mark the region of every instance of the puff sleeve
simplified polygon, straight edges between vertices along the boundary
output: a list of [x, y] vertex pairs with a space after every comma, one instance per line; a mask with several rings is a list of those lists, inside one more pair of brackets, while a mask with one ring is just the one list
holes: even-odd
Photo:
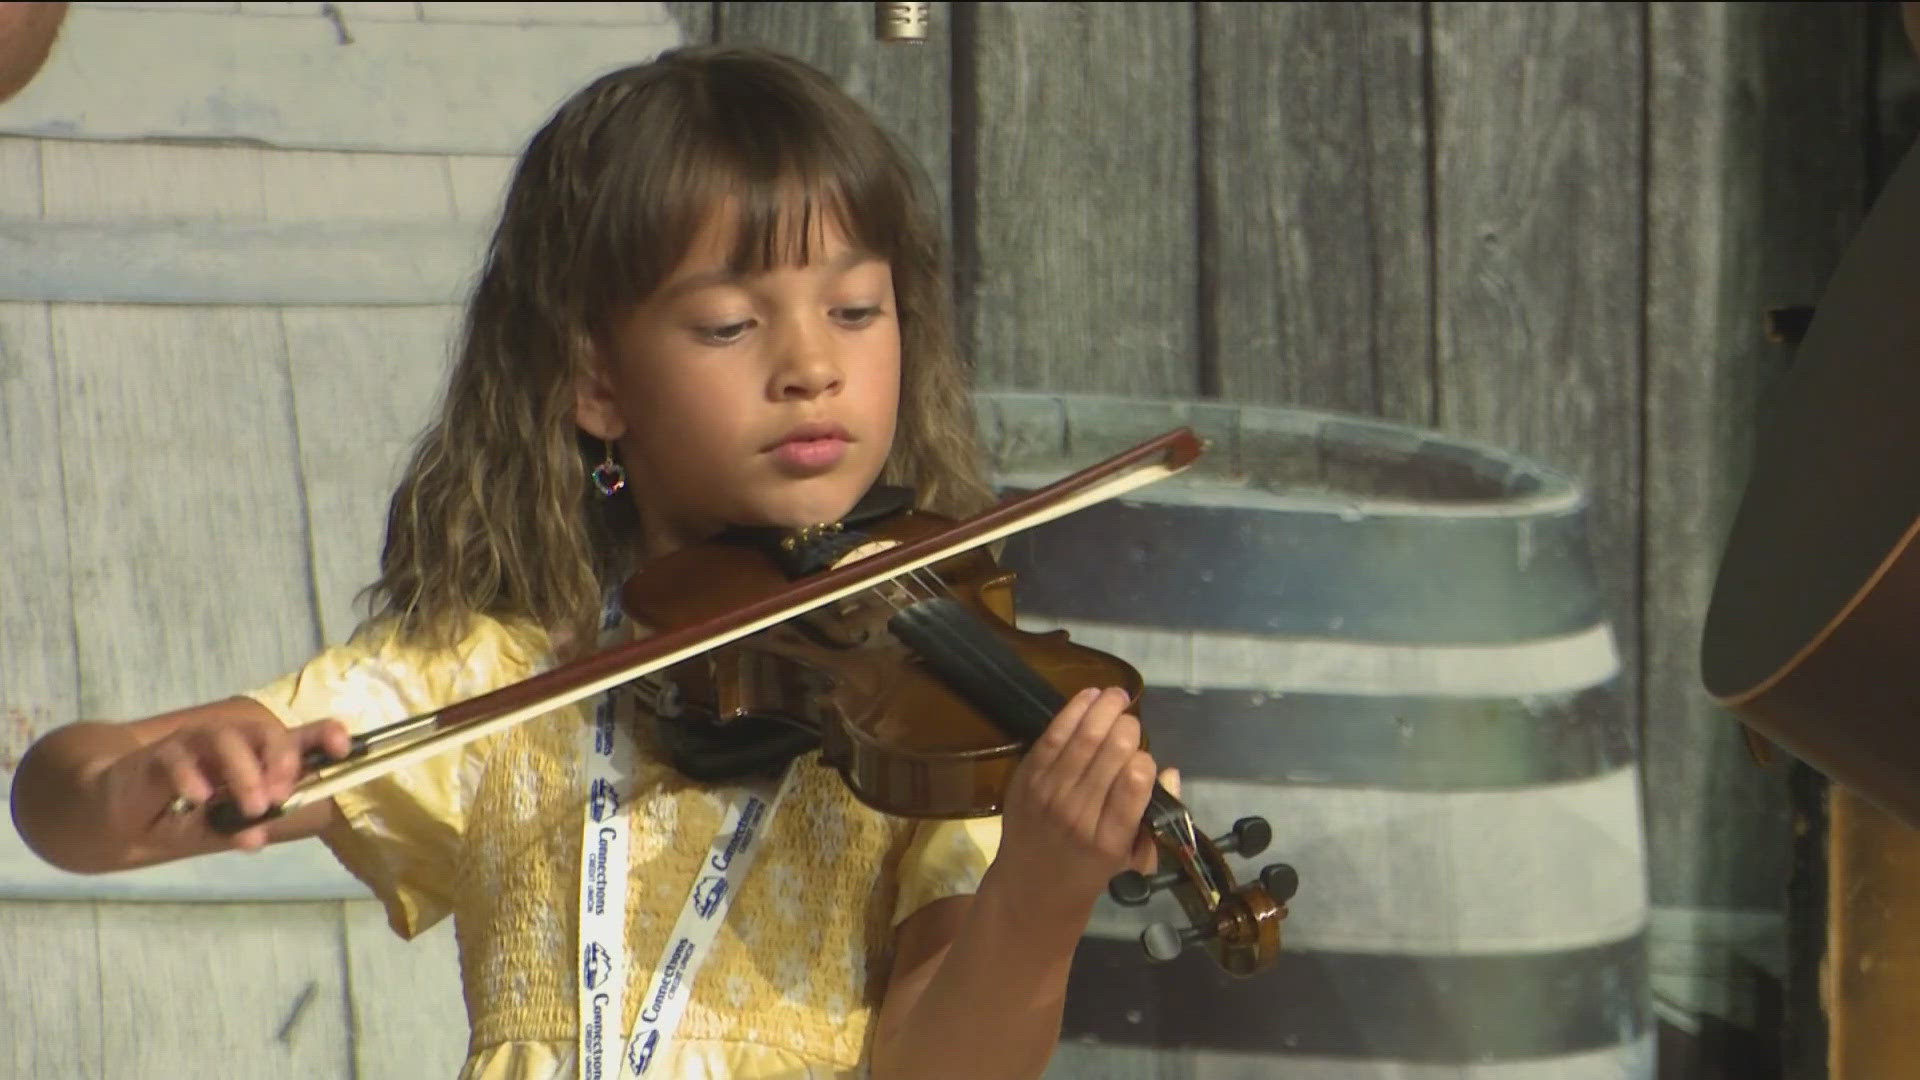
[[[447, 915], [470, 803], [492, 738], [483, 738], [333, 795], [341, 819], [319, 836], [340, 862], [384, 904], [391, 927], [402, 937], [413, 938]], [[455, 648], [434, 651], [408, 645], [387, 631], [364, 627], [347, 642], [324, 651], [297, 670], [247, 694], [290, 727], [332, 717], [357, 734], [467, 699], [532, 675], [540, 665], [531, 635], [517, 634], [493, 620], [480, 620]]]
[[950, 896], [973, 894], [997, 853], [1001, 835], [1001, 819], [997, 817], [918, 822], [902, 858], [898, 873], [899, 887], [893, 917], [895, 927], [928, 903]]

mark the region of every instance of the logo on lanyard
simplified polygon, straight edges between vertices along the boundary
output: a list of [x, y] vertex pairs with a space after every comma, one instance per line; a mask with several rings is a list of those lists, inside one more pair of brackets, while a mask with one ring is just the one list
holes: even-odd
[[716, 875], [709, 875], [702, 878], [695, 887], [693, 894], [693, 906], [702, 919], [711, 919], [715, 910], [727, 893], [728, 885], [726, 878]]
[[644, 1038], [636, 1042], [630, 1050], [628, 1057], [628, 1063], [633, 1075], [643, 1075], [649, 1067], [659, 1040], [660, 1034], [658, 1030], [652, 1030], [647, 1033]]
[[615, 743], [615, 725], [613, 704], [610, 697], [601, 702], [595, 713], [593, 747], [594, 753], [602, 757], [608, 757], [612, 755]]
[[606, 977], [611, 965], [611, 958], [605, 948], [597, 942], [589, 942], [584, 952], [583, 973], [588, 990], [597, 989]]
[[592, 780], [589, 798], [590, 812], [595, 823], [604, 821], [619, 810], [620, 804], [619, 796], [614, 784], [604, 778], [597, 777]]

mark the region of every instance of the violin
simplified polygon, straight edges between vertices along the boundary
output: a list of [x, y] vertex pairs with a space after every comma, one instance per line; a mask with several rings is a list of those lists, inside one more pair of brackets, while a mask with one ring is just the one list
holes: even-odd
[[[961, 523], [906, 506], [904, 493], [878, 488], [879, 504], [839, 522], [788, 533], [743, 529], [652, 561], [619, 591], [624, 612], [652, 633], [446, 708], [356, 736], [349, 757], [333, 763], [315, 751], [293, 795], [259, 819], [246, 819], [229, 800], [209, 806], [209, 825], [228, 834], [484, 735], [620, 685], [653, 682], [662, 738], [676, 766], [695, 780], [716, 781], [775, 769], [816, 748], [859, 800], [884, 813], [919, 818], [956, 818], [996, 814], [1015, 764], [1075, 691], [1090, 686], [1123, 686], [1137, 705], [1144, 680], [1126, 661], [1071, 641], [1065, 631], [1030, 633], [1014, 627], [1013, 574], [996, 566], [987, 544], [1183, 470], [1203, 449], [1190, 430], [1180, 429]], [[1218, 840], [1197, 829], [1187, 808], [1156, 782], [1143, 822], [1166, 869], [1150, 877], [1130, 870], [1114, 878], [1108, 892], [1121, 905], [1141, 906], [1170, 889], [1189, 925], [1154, 924], [1140, 938], [1148, 957], [1167, 961], [1199, 943], [1227, 973], [1246, 977], [1272, 965], [1280, 951], [1280, 925], [1298, 882], [1292, 867], [1271, 864], [1249, 883], [1237, 882], [1224, 855], [1257, 856], [1271, 841], [1271, 829], [1261, 818], [1243, 818]]]
[[[984, 549], [976, 549], [844, 599], [667, 670], [658, 707], [662, 738], [678, 770], [697, 779], [720, 781], [777, 767], [816, 746], [858, 799], [880, 812], [917, 819], [995, 815], [1018, 760], [1073, 694], [1086, 687], [1120, 686], [1137, 708], [1144, 680], [1122, 659], [1071, 641], [1066, 631], [1031, 633], [1015, 627], [1014, 580]], [[1170, 889], [1189, 919], [1185, 931], [1155, 923], [1141, 937], [1149, 956], [1164, 961], [1201, 942], [1225, 971], [1248, 976], [1271, 964], [1279, 949], [1279, 926], [1298, 881], [1291, 866], [1268, 865], [1256, 884], [1238, 885], [1223, 853], [1256, 856], [1271, 842], [1271, 828], [1260, 818], [1243, 818], [1218, 840], [1197, 831], [1188, 808], [1156, 781], [1143, 822], [1167, 871], [1150, 877], [1128, 870], [1111, 883], [1109, 893], [1121, 904], [1142, 906], [1160, 889]], [[906, 493], [883, 488], [880, 499], [893, 504], [868, 524], [857, 519], [782, 537], [750, 529], [658, 559], [622, 588], [623, 609], [636, 621], [656, 629], [696, 625], [835, 560], [947, 532], [955, 522], [905, 505]]]

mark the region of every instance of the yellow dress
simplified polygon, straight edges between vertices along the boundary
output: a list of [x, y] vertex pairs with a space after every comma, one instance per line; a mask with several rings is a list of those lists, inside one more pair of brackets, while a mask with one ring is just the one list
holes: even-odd
[[[590, 698], [335, 796], [344, 823], [321, 836], [340, 861], [384, 903], [394, 931], [408, 938], [453, 915], [471, 1036], [460, 1080], [559, 1080], [576, 1076], [578, 908], [584, 781], [579, 731], [591, 718]], [[838, 776], [812, 756], [799, 760], [790, 791], [695, 983], [673, 1047], [653, 1075], [704, 1080], [788, 1080], [859, 1075], [891, 957], [891, 934], [900, 921], [933, 899], [972, 893], [999, 845], [999, 818], [922, 823], [879, 814], [854, 799]], [[429, 653], [370, 628], [251, 695], [290, 725], [333, 716], [360, 732], [523, 679], [539, 668], [541, 638], [482, 619], [455, 650]], [[646, 731], [640, 731], [633, 794], [623, 811], [631, 816], [624, 1033], [631, 1030], [651, 972], [721, 816], [720, 798], [662, 764]]]

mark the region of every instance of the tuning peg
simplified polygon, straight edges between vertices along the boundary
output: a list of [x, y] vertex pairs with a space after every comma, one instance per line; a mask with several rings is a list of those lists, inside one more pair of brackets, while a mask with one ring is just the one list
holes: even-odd
[[1276, 903], [1283, 904], [1289, 901], [1297, 892], [1299, 881], [1297, 871], [1289, 865], [1281, 863], [1270, 864], [1262, 869], [1259, 876], [1262, 887]]
[[1162, 872], [1150, 878], [1137, 871], [1127, 870], [1110, 879], [1109, 893], [1114, 901], [1124, 906], [1137, 907], [1148, 903], [1153, 893], [1169, 887], [1180, 879], [1179, 871]]
[[1186, 947], [1205, 940], [1214, 935], [1211, 927], [1195, 927], [1177, 928], [1167, 923], [1154, 923], [1147, 927], [1140, 936], [1141, 943], [1149, 958], [1157, 962], [1166, 962], [1177, 958]]
[[1257, 855], [1268, 847], [1272, 838], [1272, 830], [1264, 819], [1257, 817], [1244, 817], [1233, 823], [1230, 833], [1214, 840], [1214, 845], [1224, 852], [1237, 854], [1249, 858]]

